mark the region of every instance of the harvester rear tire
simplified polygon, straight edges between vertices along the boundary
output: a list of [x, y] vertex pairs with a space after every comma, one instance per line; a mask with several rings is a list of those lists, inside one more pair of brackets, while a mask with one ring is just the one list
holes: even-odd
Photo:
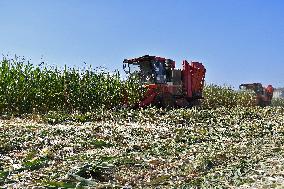
[[201, 100], [200, 99], [197, 99], [190, 101], [190, 106], [192, 107], [196, 107], [201, 106]]
[[170, 109], [175, 107], [175, 100], [172, 94], [170, 93], [162, 93], [160, 94], [156, 97], [155, 104], [157, 107], [162, 108]]

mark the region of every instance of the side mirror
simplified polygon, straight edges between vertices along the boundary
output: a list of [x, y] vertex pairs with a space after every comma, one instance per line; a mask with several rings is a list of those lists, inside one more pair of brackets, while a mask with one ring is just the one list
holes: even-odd
[[127, 65], [127, 63], [124, 63], [123, 65], [123, 69], [127, 75], [128, 74], [130, 73], [130, 69], [128, 65], [128, 70], [126, 69]]

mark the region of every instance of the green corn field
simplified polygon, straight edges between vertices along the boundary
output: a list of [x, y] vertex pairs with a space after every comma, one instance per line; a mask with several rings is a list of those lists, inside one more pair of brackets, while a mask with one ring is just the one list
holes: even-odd
[[204, 108], [208, 108], [210, 109], [214, 108], [223, 107], [232, 108], [237, 106], [246, 107], [251, 107], [256, 106], [255, 98], [253, 93], [246, 91], [236, 91], [231, 88], [232, 87], [223, 86], [219, 86], [212, 84], [210, 85], [206, 85], [203, 90], [203, 94], [204, 98], [202, 101], [202, 105]]
[[50, 111], [63, 111], [69, 113], [78, 111], [83, 112], [88, 112], [103, 108], [109, 109], [118, 107], [122, 105], [124, 98], [124, 94], [128, 94], [129, 104], [134, 103], [141, 97], [140, 85], [131, 78], [125, 81], [121, 81], [120, 74], [117, 72], [111, 74], [107, 72], [103, 72], [92, 69], [90, 65], [88, 68], [80, 69], [70, 68], [66, 66], [61, 70], [56, 67], [49, 67], [44, 65], [40, 66], [36, 66], [24, 60], [12, 59], [9, 60], [5, 59], [0, 62], [0, 114], [9, 113], [19, 114], [36, 112], [39, 113], [46, 113]]

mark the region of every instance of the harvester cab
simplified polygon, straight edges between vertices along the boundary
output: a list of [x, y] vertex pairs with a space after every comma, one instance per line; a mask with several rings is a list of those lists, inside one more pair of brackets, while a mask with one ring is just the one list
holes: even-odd
[[256, 105], [264, 107], [264, 106], [268, 106], [271, 105], [271, 101], [273, 96], [274, 87], [273, 89], [272, 85], [268, 85], [267, 87], [263, 87], [261, 83], [249, 83], [247, 84], [242, 84], [238, 87], [242, 90], [250, 90], [254, 92], [256, 96], [255, 95], [256, 101]]
[[192, 61], [190, 65], [185, 59], [183, 62], [183, 69], [175, 69], [175, 61], [160, 57], [146, 55], [138, 58], [128, 59], [123, 60], [123, 68], [127, 74], [133, 74], [138, 75], [140, 79], [142, 84], [147, 88], [146, 92], [140, 102], [138, 106], [141, 107], [147, 106], [151, 104], [162, 107], [186, 107], [191, 106], [197, 103], [198, 99], [202, 99], [202, 91], [204, 83], [204, 79], [206, 70], [202, 64], [198, 62], [193, 62]]
[[165, 84], [169, 81], [171, 80], [171, 72], [172, 70], [175, 66], [175, 62], [170, 59], [165, 59], [158, 57], [154, 57], [147, 55], [145, 55], [145, 56], [133, 59], [129, 59], [129, 60], [125, 59], [123, 68], [127, 74], [135, 74], [139, 76], [141, 80], [142, 83], [147, 84]]

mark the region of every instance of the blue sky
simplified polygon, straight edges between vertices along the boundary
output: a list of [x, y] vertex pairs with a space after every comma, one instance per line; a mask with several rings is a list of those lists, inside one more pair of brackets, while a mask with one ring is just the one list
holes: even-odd
[[266, 85], [271, 84], [277, 87], [284, 86], [284, 0], [167, 0], [0, 0], [0, 53], [4, 54], [24, 56], [36, 64], [40, 62], [41, 58], [50, 65], [56, 65], [83, 66], [83, 62], [90, 64], [94, 67], [103, 66], [112, 71], [116, 69], [122, 70], [122, 59], [150, 54], [174, 59], [180, 67], [182, 59], [202, 61], [207, 69], [206, 83], [225, 84], [237, 87], [240, 83], [253, 82], [260, 82]]

